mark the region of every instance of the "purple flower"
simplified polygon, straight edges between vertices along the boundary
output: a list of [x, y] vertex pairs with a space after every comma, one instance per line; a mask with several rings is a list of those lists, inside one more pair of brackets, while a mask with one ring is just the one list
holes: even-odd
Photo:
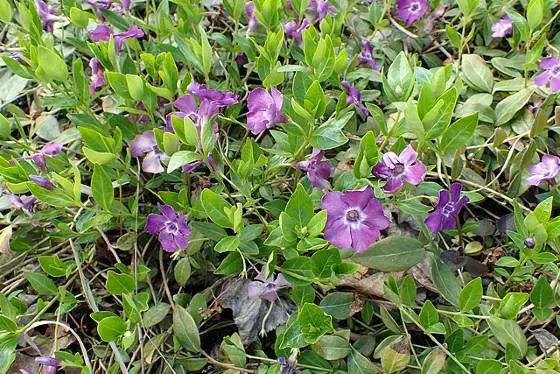
[[372, 69], [375, 71], [381, 71], [381, 66], [376, 62], [374, 57], [373, 54], [373, 48], [372, 44], [368, 41], [363, 39], [362, 44], [362, 50], [359, 55], [359, 59], [360, 63], [365, 64], [366, 64]]
[[549, 82], [552, 92], [556, 92], [560, 91], [560, 56], [551, 56], [542, 59], [539, 64], [540, 68], [544, 70], [543, 72], [535, 77], [535, 81], [537, 85], [541, 86], [545, 85]]
[[501, 37], [505, 37], [510, 36], [513, 32], [513, 21], [508, 15], [504, 15], [501, 19], [492, 26], [492, 37], [496, 38]]
[[390, 224], [390, 219], [385, 215], [382, 205], [374, 196], [372, 188], [368, 187], [361, 191], [333, 192], [329, 192], [324, 195], [321, 204], [322, 208], [327, 210], [327, 220], [324, 233], [324, 238], [339, 248], [346, 249], [352, 248], [359, 253], [366, 251], [371, 244], [375, 242], [380, 235], [380, 230], [386, 229]]
[[529, 185], [533, 185], [535, 186], [539, 185], [542, 181], [546, 181], [550, 184], [555, 185], [555, 179], [560, 172], [560, 158], [556, 156], [550, 155], [543, 155], [540, 163], [533, 165], [529, 166], [528, 171], [532, 175], [525, 180]]
[[246, 3], [245, 10], [245, 14], [248, 22], [247, 31], [249, 32], [253, 32], [259, 24], [254, 13], [255, 6], [253, 2], [251, 1], [250, 1]]
[[284, 24], [284, 30], [286, 38], [293, 38], [300, 47], [303, 41], [302, 32], [310, 27], [310, 23], [308, 19], [304, 18], [299, 25], [293, 20]]
[[109, 26], [105, 24], [99, 24], [93, 29], [88, 32], [92, 41], [98, 42], [99, 41], [108, 41], [113, 33], [113, 31], [110, 26]]
[[[45, 144], [40, 152], [32, 154], [28, 156], [22, 157], [17, 158], [16, 160], [31, 160], [41, 171], [46, 172], [47, 168], [45, 158], [45, 156], [56, 156], [61, 152], [62, 148], [62, 144], [51, 143], [47, 143], [49, 144]], [[8, 163], [12, 164], [15, 162], [11, 159]]]
[[325, 18], [327, 14], [336, 15], [336, 9], [334, 6], [330, 5], [329, 0], [311, 0], [308, 5], [307, 11], [313, 15], [313, 23], [319, 22]]
[[152, 235], [157, 235], [164, 251], [169, 252], [174, 252], [178, 250], [185, 250], [188, 246], [188, 240], [192, 230], [188, 226], [186, 219], [183, 213], [177, 213], [171, 206], [158, 204], [158, 208], [162, 214], [158, 215], [153, 213], [148, 215], [145, 227], [146, 232]]
[[110, 0], [86, 0], [86, 1], [90, 6], [96, 10], [103, 9], [108, 9], [111, 7], [112, 3], [112, 1]]
[[390, 193], [396, 192], [402, 188], [404, 181], [413, 185], [418, 185], [423, 181], [426, 173], [426, 167], [421, 161], [417, 160], [417, 153], [410, 144], [399, 155], [389, 152], [383, 155], [382, 160], [373, 167], [373, 174], [379, 178], [386, 179], [387, 181], [384, 187], [384, 191]]
[[462, 185], [459, 183], [453, 183], [450, 188], [450, 192], [446, 190], [440, 190], [438, 201], [433, 212], [428, 215], [424, 222], [434, 234], [444, 230], [456, 228], [457, 220], [458, 215], [463, 208], [469, 202], [469, 198], [465, 196], [461, 196]]
[[369, 111], [366, 107], [361, 101], [361, 94], [359, 90], [354, 87], [347, 81], [343, 81], [342, 84], [348, 95], [346, 101], [348, 105], [354, 104], [362, 113], [365, 117], [369, 117]]
[[94, 57], [90, 60], [89, 65], [92, 71], [90, 79], [90, 84], [89, 86], [91, 96], [95, 95], [96, 90], [104, 86], [105, 85], [105, 81], [102, 66], [98, 59]]
[[43, 188], [50, 190], [54, 190], [55, 188], [54, 184], [47, 178], [42, 176], [34, 175], [30, 175], [29, 178], [31, 181]]
[[206, 101], [218, 107], [225, 107], [237, 104], [239, 102], [238, 97], [231, 92], [225, 92], [209, 88], [205, 84], [201, 84], [197, 82], [193, 82], [188, 86], [187, 90], [202, 101]]
[[136, 136], [130, 145], [131, 153], [132, 157], [138, 157], [145, 155], [142, 165], [142, 171], [149, 173], [160, 173], [165, 170], [161, 162], [166, 160], [169, 158], [165, 153], [161, 152], [157, 146], [155, 136], [153, 131], [148, 131]]
[[307, 172], [307, 175], [313, 187], [321, 189], [327, 189], [330, 185], [327, 179], [329, 179], [335, 167], [328, 161], [322, 161], [324, 155], [324, 151], [314, 150], [309, 159], [305, 161], [301, 161], [295, 164], [295, 167]]
[[248, 109], [247, 120], [247, 125], [252, 134], [257, 135], [278, 123], [286, 122], [288, 119], [282, 112], [283, 96], [281, 92], [272, 87], [270, 95], [264, 88], [257, 88], [249, 93], [247, 105]]
[[397, 5], [396, 16], [405, 22], [409, 26], [411, 25], [424, 16], [429, 9], [429, 6], [427, 0], [397, 0]]
[[236, 63], [241, 66], [245, 65], [248, 61], [247, 56], [243, 53], [239, 53], [235, 58]]
[[119, 33], [114, 34], [115, 43], [115, 47], [117, 51], [121, 49], [122, 43], [126, 40], [131, 39], [129, 38], [134, 38], [138, 39], [144, 37], [145, 35], [142, 29], [135, 25], [132, 25], [127, 31]]
[[9, 197], [10, 201], [15, 208], [22, 209], [26, 215], [31, 216], [32, 216], [32, 212], [33, 206], [36, 200], [35, 196], [25, 196], [9, 195]]
[[249, 297], [254, 298], [260, 298], [267, 301], [272, 302], [276, 301], [278, 297], [277, 291], [287, 288], [291, 288], [290, 284], [280, 272], [275, 280], [255, 281], [249, 283], [248, 288], [248, 293]]
[[22, 53], [14, 51], [7, 53], [7, 56], [11, 58], [16, 61], [25, 66], [28, 66], [28, 64], [23, 58], [23, 57]]
[[44, 28], [48, 31], [53, 31], [53, 23], [58, 21], [63, 19], [57, 15], [57, 11], [53, 8], [48, 5], [45, 1], [41, 0], [35, 0], [35, 5], [37, 9], [39, 17]]
[[42, 357], [39, 357], [35, 358], [35, 362], [39, 364], [47, 367], [45, 372], [44, 370], [43, 373], [48, 374], [56, 374], [58, 371], [58, 366], [60, 365], [60, 361], [53, 357], [40, 356]]
[[62, 149], [62, 144], [52, 143], [48, 143], [43, 146], [41, 153], [45, 155], [54, 156], [60, 154], [60, 153]]
[[279, 365], [280, 363], [281, 369], [280, 374], [298, 374], [302, 372], [296, 368], [289, 363], [286, 359], [285, 357], [279, 357], [278, 360]]

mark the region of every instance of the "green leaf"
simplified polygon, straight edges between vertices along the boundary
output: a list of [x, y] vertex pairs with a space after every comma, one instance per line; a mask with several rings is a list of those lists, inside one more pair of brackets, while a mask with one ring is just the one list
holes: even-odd
[[497, 104], [495, 109], [496, 119], [495, 125], [498, 126], [502, 125], [510, 121], [515, 115], [518, 111], [524, 107], [531, 97], [533, 93], [533, 88], [524, 88], [518, 92], [504, 99]]
[[315, 237], [322, 233], [327, 221], [327, 210], [322, 210], [316, 214], [311, 218], [307, 224], [307, 233], [309, 237]]
[[549, 282], [545, 276], [541, 275], [535, 284], [533, 289], [530, 294], [530, 300], [536, 307], [543, 308], [550, 307], [553, 303], [553, 290]]
[[411, 275], [407, 275], [402, 281], [399, 290], [399, 296], [402, 302], [407, 305], [412, 305], [416, 300], [416, 296], [417, 294], [416, 289], [416, 285], [414, 280]]
[[170, 158], [168, 165], [167, 172], [170, 173], [179, 168], [183, 166], [191, 163], [200, 160], [200, 156], [196, 152], [190, 151], [179, 151], [174, 153]]
[[479, 305], [483, 295], [482, 281], [483, 280], [479, 277], [472, 280], [464, 287], [459, 296], [458, 302], [460, 311], [465, 312], [473, 309]]
[[138, 75], [126, 74], [126, 81], [128, 89], [129, 94], [134, 100], [141, 101], [143, 97], [144, 93], [144, 82], [142, 78]]
[[354, 174], [357, 178], [366, 177], [371, 174], [371, 169], [379, 160], [379, 151], [376, 143], [376, 139], [375, 135], [372, 131], [368, 131], [362, 138], [360, 142], [360, 146], [358, 154], [355, 161], [353, 170]]
[[188, 257], [182, 257], [177, 263], [174, 268], [174, 275], [175, 279], [179, 285], [184, 287], [189, 279], [191, 275], [191, 266], [190, 261]]
[[286, 206], [285, 211], [295, 222], [301, 228], [305, 227], [310, 221], [314, 214], [313, 204], [303, 185], [299, 184], [291, 197]]
[[0, 20], [5, 23], [9, 23], [11, 20], [13, 12], [12, 9], [10, 2], [7, 0], [0, 0]]
[[144, 311], [142, 318], [144, 328], [149, 328], [158, 324], [164, 320], [171, 309], [170, 305], [166, 303], [158, 303], [150, 308], [145, 313]]
[[226, 228], [233, 228], [233, 223], [229, 213], [233, 207], [227, 201], [218, 194], [213, 191], [209, 189], [203, 189], [200, 200], [203, 207], [208, 217], [216, 224], [221, 227]]
[[402, 340], [388, 347], [384, 348], [381, 352], [381, 364], [385, 372], [390, 373], [394, 373], [403, 370], [408, 366], [410, 358], [410, 352], [409, 354], [407, 343], [403, 340]]
[[531, 31], [537, 30], [542, 22], [544, 14], [544, 0], [531, 0], [527, 7], [527, 19], [529, 27]]
[[339, 336], [331, 335], [333, 336], [322, 336], [317, 343], [312, 346], [313, 351], [318, 354], [322, 357], [327, 360], [337, 360], [342, 359], [349, 355], [352, 349], [349, 343], [343, 338]]
[[134, 279], [131, 275], [125, 274], [120, 274], [110, 270], [107, 274], [107, 280], [105, 286], [106, 288], [111, 294], [116, 295], [130, 294], [134, 291], [136, 287]]
[[422, 365], [421, 374], [439, 374], [445, 365], [446, 358], [446, 354], [443, 350], [439, 348], [435, 348], [427, 355]]
[[43, 271], [51, 276], [56, 277], [61, 277], [66, 275], [67, 267], [57, 255], [53, 255], [51, 256], [39, 256], [38, 260], [40, 264]]
[[377, 369], [371, 361], [357, 350], [353, 348], [348, 359], [348, 373], [357, 374], [367, 374], [374, 373], [378, 371]]
[[462, 58], [462, 77], [468, 85], [478, 91], [492, 93], [494, 83], [493, 79], [493, 75], [490, 69], [479, 55], [471, 54], [465, 54]]
[[502, 369], [502, 365], [499, 361], [491, 359], [483, 359], [478, 362], [478, 363], [476, 367], [476, 374], [490, 374], [499, 373]]
[[55, 295], [58, 293], [58, 289], [52, 279], [49, 278], [45, 275], [40, 273], [32, 272], [25, 273], [25, 277], [29, 282], [34, 289], [41, 295]]
[[424, 247], [417, 239], [405, 236], [393, 236], [381, 240], [375, 243], [364, 252], [355, 255], [351, 257], [353, 261], [370, 268], [385, 272], [394, 272], [407, 270], [424, 259], [426, 254]]
[[414, 87], [415, 81], [415, 76], [413, 70], [410, 65], [406, 55], [402, 50], [389, 67], [386, 79], [384, 79], [383, 86], [384, 91], [391, 101], [406, 101], [410, 96]]
[[200, 335], [195, 322], [187, 310], [179, 305], [176, 305], [176, 308], [173, 314], [173, 331], [174, 335], [185, 349], [195, 353], [200, 351], [201, 347]]
[[461, 286], [455, 275], [448, 265], [432, 255], [430, 259], [432, 279], [436, 288], [446, 300], [454, 305], [458, 305], [458, 301], [461, 290]]
[[113, 342], [118, 340], [126, 331], [126, 325], [124, 321], [120, 318], [116, 316], [111, 316], [104, 318], [98, 323], [97, 330], [99, 336], [103, 341], [108, 342]]
[[230, 252], [215, 271], [215, 274], [230, 275], [236, 274], [240, 273], [243, 269], [243, 258], [239, 252]]
[[314, 344], [325, 334], [333, 331], [332, 322], [332, 317], [324, 312], [318, 305], [307, 303], [302, 307], [297, 319], [304, 339], [307, 344]]
[[513, 319], [517, 318], [517, 316], [522, 306], [529, 300], [529, 296], [527, 293], [517, 292], [508, 292], [501, 302], [499, 306], [500, 316], [506, 319]]
[[478, 113], [474, 113], [458, 120], [452, 124], [443, 132], [441, 142], [441, 151], [444, 153], [451, 153], [456, 151], [462, 147], [467, 145], [474, 134], [474, 132], [478, 123]]
[[113, 207], [114, 196], [114, 192], [112, 182], [105, 170], [103, 166], [99, 165], [95, 165], [91, 183], [92, 194], [96, 202], [104, 209], [108, 211], [111, 211]]
[[336, 319], [340, 320], [348, 318], [351, 316], [352, 305], [354, 301], [354, 294], [347, 292], [334, 292], [328, 294], [320, 303], [319, 305], [324, 312]]
[[422, 118], [422, 123], [426, 133], [425, 135], [425, 139], [430, 140], [435, 139], [441, 135], [448, 127], [451, 121], [454, 111], [458, 95], [456, 88], [454, 87], [445, 92], [430, 111]]
[[238, 249], [240, 245], [240, 238], [237, 236], [227, 236], [223, 238], [215, 245], [214, 250], [219, 253], [228, 252], [234, 251]]
[[66, 64], [64, 61], [56, 52], [41, 45], [37, 49], [37, 59], [39, 63], [39, 67], [42, 71], [50, 80], [54, 80], [62, 82], [68, 82], [68, 73]]
[[551, 196], [538, 204], [536, 208], [534, 209], [534, 213], [536, 217], [540, 223], [546, 225], [551, 217], [553, 201], [553, 197]]
[[335, 117], [331, 118], [323, 124], [315, 129], [309, 141], [310, 145], [321, 150], [326, 150], [335, 148], [345, 144], [348, 140], [342, 131], [342, 130], [354, 114], [353, 110], [340, 118], [336, 119]]
[[505, 348], [510, 344], [520, 353], [522, 358], [527, 352], [528, 347], [526, 338], [523, 331], [516, 321], [510, 320], [506, 320], [492, 316], [489, 316], [488, 322], [492, 332], [501, 345]]
[[422, 307], [419, 316], [419, 321], [422, 326], [426, 329], [434, 325], [439, 322], [439, 317], [438, 313], [436, 309], [430, 300], [427, 300]]

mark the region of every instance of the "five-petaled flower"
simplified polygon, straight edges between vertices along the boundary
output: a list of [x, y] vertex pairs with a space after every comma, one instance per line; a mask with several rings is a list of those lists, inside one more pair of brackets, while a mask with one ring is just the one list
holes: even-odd
[[361, 101], [361, 94], [359, 90], [351, 85], [348, 81], [343, 81], [342, 84], [343, 88], [346, 90], [347, 94], [346, 103], [350, 105], [354, 104], [362, 113], [365, 117], [369, 117], [369, 111], [365, 105]]
[[188, 240], [192, 230], [188, 226], [186, 218], [182, 212], [177, 213], [174, 208], [168, 205], [164, 205], [158, 204], [161, 215], [151, 213], [148, 215], [145, 227], [146, 232], [152, 235], [157, 235], [164, 251], [169, 252], [175, 252], [179, 250], [185, 250], [188, 246]]
[[89, 31], [90, 38], [94, 41], [109, 41], [112, 34], [113, 36], [116, 50], [120, 51], [123, 42], [129, 39], [134, 38], [138, 39], [144, 37], [145, 35], [142, 29], [135, 25], [133, 25], [126, 31], [118, 33], [114, 33], [110, 26], [103, 24], [98, 24], [93, 30]]
[[504, 15], [500, 20], [493, 25], [492, 26], [492, 37], [498, 38], [499, 37], [505, 37], [510, 36], [513, 32], [513, 21], [508, 15]]
[[272, 87], [270, 95], [264, 88], [257, 88], [249, 93], [247, 107], [248, 105], [247, 125], [252, 134], [257, 135], [278, 123], [286, 122], [288, 119], [282, 112], [283, 96], [281, 92]]
[[14, 207], [22, 210], [26, 215], [31, 216], [32, 216], [32, 214], [33, 206], [36, 200], [35, 196], [28, 196], [24, 195], [20, 196], [16, 195], [9, 195], [9, 199], [13, 206]]
[[284, 31], [286, 38], [293, 38], [300, 47], [303, 41], [303, 37], [302, 32], [310, 27], [310, 23], [308, 19], [304, 18], [299, 25], [295, 20], [289, 21], [283, 25]]
[[[276, 279], [261, 280], [253, 281], [248, 284], [248, 296], [252, 298], [258, 298], [272, 302], [276, 301], [278, 297], [277, 291], [288, 288], [292, 288], [290, 284], [281, 273], [277, 275]], [[262, 273], [256, 278], [257, 279], [261, 278]]]
[[405, 21], [408, 26], [412, 25], [414, 23], [425, 15], [429, 9], [429, 6], [427, 0], [398, 0], [397, 5], [396, 16], [402, 20]]
[[434, 234], [444, 230], [456, 228], [457, 224], [458, 215], [462, 209], [466, 206], [469, 201], [468, 196], [461, 196], [462, 185], [459, 183], [453, 183], [450, 188], [450, 191], [441, 189], [439, 192], [439, 198], [434, 211], [427, 216], [424, 222]]
[[102, 66], [98, 59], [94, 57], [90, 60], [89, 65], [91, 69], [92, 73], [91, 75], [89, 89], [92, 96], [95, 94], [96, 90], [104, 86], [105, 84], [105, 80], [103, 71]]
[[252, 32], [256, 29], [259, 24], [254, 13], [255, 5], [253, 1], [249, 1], [245, 6], [244, 11], [245, 9], [245, 15], [246, 17], [248, 22], [247, 29], [248, 32]]
[[367, 40], [363, 40], [362, 43], [362, 49], [359, 55], [359, 59], [360, 63], [365, 64], [366, 64], [372, 69], [375, 71], [381, 71], [381, 67], [376, 61], [373, 55], [373, 45]]
[[552, 185], [556, 185], [556, 178], [560, 172], [560, 158], [556, 156], [552, 155], [543, 155], [541, 160], [542, 161], [534, 165], [529, 166], [528, 170], [530, 175], [526, 180], [527, 184], [536, 186], [545, 181]]
[[560, 92], [560, 56], [548, 56], [550, 57], [543, 58], [540, 62], [539, 67], [544, 70], [544, 71], [535, 77], [535, 83], [540, 86], [545, 86], [548, 82], [550, 85], [550, 89], [554, 92]]
[[327, 220], [324, 232], [324, 238], [336, 246], [343, 249], [352, 249], [359, 253], [366, 251], [370, 245], [376, 241], [380, 235], [380, 231], [389, 227], [391, 220], [386, 216], [381, 204], [374, 196], [372, 188], [368, 187], [361, 191], [331, 192], [325, 194], [322, 200], [321, 207], [327, 211]]
[[308, 5], [307, 11], [313, 16], [313, 23], [319, 22], [325, 18], [327, 14], [336, 15], [336, 8], [329, 3], [329, 0], [311, 0]]
[[160, 173], [165, 170], [162, 165], [162, 161], [166, 161], [169, 157], [158, 148], [154, 132], [152, 131], [147, 131], [136, 136], [134, 140], [130, 144], [130, 148], [132, 157], [139, 157], [145, 154], [142, 164], [142, 171], [149, 173]]
[[373, 174], [378, 177], [387, 180], [384, 186], [384, 191], [390, 193], [396, 192], [402, 188], [404, 181], [413, 185], [418, 185], [423, 181], [426, 173], [426, 168], [424, 164], [417, 159], [417, 153], [410, 144], [398, 155], [392, 152], [388, 152], [383, 155], [382, 159], [373, 169]]
[[57, 10], [48, 5], [45, 1], [41, 0], [35, 0], [35, 6], [37, 10], [40, 20], [44, 28], [48, 31], [53, 31], [54, 25], [53, 27], [54, 22], [62, 20], [62, 18], [57, 15]]
[[323, 161], [324, 151], [322, 151], [315, 149], [308, 160], [298, 162], [293, 166], [307, 172], [307, 175], [312, 186], [313, 187], [321, 189], [327, 189], [330, 185], [328, 181], [334, 169], [334, 167], [331, 162], [327, 160]]

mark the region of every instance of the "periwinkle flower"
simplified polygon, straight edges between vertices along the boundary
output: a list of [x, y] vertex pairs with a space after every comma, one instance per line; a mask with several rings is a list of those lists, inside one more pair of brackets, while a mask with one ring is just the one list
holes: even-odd
[[252, 32], [256, 29], [259, 24], [254, 13], [255, 5], [253, 1], [249, 1], [245, 6], [244, 11], [245, 9], [245, 15], [246, 17], [248, 22], [247, 29], [248, 32]]
[[248, 109], [247, 120], [247, 125], [252, 134], [257, 135], [272, 127], [276, 124], [286, 122], [289, 118], [282, 113], [283, 96], [281, 92], [274, 88], [271, 89], [271, 93], [268, 93], [264, 88], [257, 88], [249, 93], [247, 105]]
[[116, 33], [114, 36], [115, 43], [115, 47], [117, 51], [121, 49], [122, 45], [123, 42], [129, 39], [134, 38], [138, 39], [144, 37], [145, 35], [142, 29], [135, 25], [132, 25], [127, 31], [119, 33]]
[[508, 15], [504, 15], [500, 20], [493, 25], [492, 26], [492, 37], [496, 38], [501, 37], [505, 37], [510, 36], [513, 32], [513, 21]]
[[325, 18], [327, 14], [336, 15], [336, 8], [329, 3], [329, 0], [311, 0], [308, 5], [307, 11], [310, 12], [313, 17], [313, 23], [319, 22]]
[[427, 216], [424, 222], [434, 234], [444, 230], [456, 228], [458, 215], [462, 209], [466, 206], [469, 201], [469, 198], [465, 196], [461, 196], [462, 186], [460, 183], [453, 183], [450, 188], [450, 191], [446, 190], [439, 190], [439, 198], [434, 211]]
[[144, 172], [158, 174], [156, 173], [161, 173], [165, 170], [161, 163], [169, 158], [169, 157], [158, 148], [154, 132], [152, 131], [147, 131], [139, 135], [138, 134], [130, 144], [131, 153], [132, 157], [139, 157], [145, 154], [142, 164], [142, 169]]
[[237, 104], [239, 101], [238, 96], [230, 92], [224, 92], [219, 90], [208, 88], [205, 84], [201, 84], [193, 81], [194, 82], [190, 83], [187, 89], [188, 91], [201, 100], [201, 102], [206, 102], [218, 108], [226, 107]]
[[342, 84], [343, 88], [347, 91], [347, 97], [346, 101], [348, 105], [354, 104], [362, 113], [365, 117], [369, 117], [369, 111], [365, 105], [361, 101], [361, 94], [359, 90], [351, 85], [348, 81], [343, 81]]
[[307, 175], [312, 186], [313, 187], [321, 189], [327, 189], [330, 185], [327, 180], [331, 177], [334, 167], [331, 162], [327, 160], [325, 161], [322, 160], [324, 156], [324, 151], [314, 150], [309, 159], [304, 161], [300, 161], [293, 166], [307, 172]]
[[381, 71], [381, 66], [376, 62], [374, 57], [373, 54], [373, 45], [368, 41], [363, 39], [362, 44], [362, 49], [359, 55], [359, 59], [360, 63], [368, 65], [372, 70], [377, 71]]
[[280, 374], [297, 374], [301, 373], [301, 371], [291, 365], [285, 357], [280, 357], [278, 358], [278, 362], [280, 365], [281, 369]]
[[174, 208], [168, 205], [164, 205], [158, 204], [161, 215], [151, 213], [148, 215], [145, 227], [146, 232], [152, 235], [157, 235], [164, 251], [169, 252], [175, 252], [179, 250], [185, 250], [188, 246], [188, 240], [192, 231], [189, 227], [186, 218], [182, 212], [177, 213]]
[[545, 86], [548, 82], [553, 93], [560, 91], [560, 56], [548, 56], [550, 57], [543, 58], [540, 62], [539, 67], [544, 70], [544, 71], [535, 77], [535, 83], [540, 86]]
[[[40, 152], [32, 154], [28, 156], [22, 157], [17, 158], [16, 160], [31, 160], [41, 171], [45, 172], [47, 171], [47, 167], [46, 163], [45, 156], [56, 156], [61, 152], [62, 148], [62, 144], [53, 143], [49, 143], [44, 145]], [[11, 159], [8, 163], [12, 164], [15, 162]]]
[[53, 26], [54, 22], [62, 20], [62, 18], [57, 15], [57, 10], [50, 6], [43, 0], [35, 0], [35, 4], [39, 17], [44, 28], [48, 31], [53, 31]]
[[524, 244], [530, 249], [534, 248], [536, 244], [535, 240], [531, 237], [528, 237], [524, 240]]
[[526, 182], [530, 185], [538, 186], [541, 182], [545, 181], [552, 185], [556, 184], [556, 178], [560, 172], [560, 158], [556, 156], [552, 155], [543, 155], [541, 161], [537, 164], [529, 166], [528, 169], [530, 176], [526, 178]]
[[54, 184], [47, 178], [43, 176], [34, 175], [30, 175], [29, 178], [30, 180], [39, 186], [48, 190], [54, 190], [55, 188]]
[[425, 15], [429, 9], [429, 5], [427, 0], [397, 0], [397, 5], [396, 16], [402, 20], [405, 21], [408, 26], [412, 25], [414, 23]]
[[26, 215], [31, 216], [32, 216], [32, 214], [33, 206], [36, 200], [36, 196], [29, 196], [21, 195], [23, 196], [13, 195], [9, 195], [9, 199], [13, 206], [14, 207], [22, 210]]
[[24, 59], [22, 53], [16, 51], [12, 51], [7, 54], [7, 56], [21, 64], [25, 66], [28, 66], [28, 64]]
[[252, 298], [258, 298], [272, 302], [276, 301], [278, 297], [277, 291], [288, 288], [292, 288], [290, 284], [281, 273], [277, 275], [276, 279], [272, 279], [261, 281], [253, 281], [248, 284], [248, 296]]
[[98, 42], [99, 41], [108, 41], [113, 33], [113, 31], [111, 27], [105, 24], [98, 24], [96, 27], [88, 32], [92, 41]]
[[44, 372], [47, 374], [56, 374], [58, 371], [58, 366], [60, 365], [60, 361], [57, 359], [53, 357], [42, 356], [40, 357], [35, 358], [35, 362], [46, 367], [47, 370]]
[[105, 84], [105, 80], [102, 66], [98, 59], [94, 57], [90, 60], [89, 65], [91, 69], [92, 73], [90, 79], [90, 83], [89, 88], [91, 96], [95, 95], [96, 90], [104, 86]]
[[304, 18], [299, 25], [293, 20], [289, 22], [285, 23], [283, 27], [286, 38], [293, 38], [300, 47], [303, 42], [303, 37], [302, 32], [310, 27], [310, 23], [308, 19]]
[[384, 179], [387, 181], [383, 188], [385, 192], [390, 193], [396, 192], [402, 188], [405, 181], [410, 184], [417, 185], [423, 182], [426, 172], [426, 168], [424, 164], [417, 159], [417, 153], [410, 144], [398, 155], [392, 152], [388, 152], [384, 154], [381, 161], [374, 166], [373, 173], [376, 177]]
[[374, 243], [380, 235], [380, 231], [389, 227], [391, 220], [386, 216], [381, 204], [374, 196], [372, 188], [368, 187], [361, 191], [333, 192], [329, 192], [324, 195], [321, 203], [322, 209], [327, 209], [327, 220], [324, 232], [324, 238], [336, 246], [343, 249], [352, 249], [359, 253], [366, 251], [370, 245]]

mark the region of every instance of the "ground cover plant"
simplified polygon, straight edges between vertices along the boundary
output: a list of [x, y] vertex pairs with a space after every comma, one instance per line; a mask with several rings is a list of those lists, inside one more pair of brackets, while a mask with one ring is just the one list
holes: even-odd
[[560, 124], [560, 4], [554, 0], [369, 0], [165, 0], [161, 1], [99, 0], [0, 0], [1, 42], [0, 91], [0, 373], [239, 373], [560, 373], [559, 304], [560, 195], [558, 191]]

